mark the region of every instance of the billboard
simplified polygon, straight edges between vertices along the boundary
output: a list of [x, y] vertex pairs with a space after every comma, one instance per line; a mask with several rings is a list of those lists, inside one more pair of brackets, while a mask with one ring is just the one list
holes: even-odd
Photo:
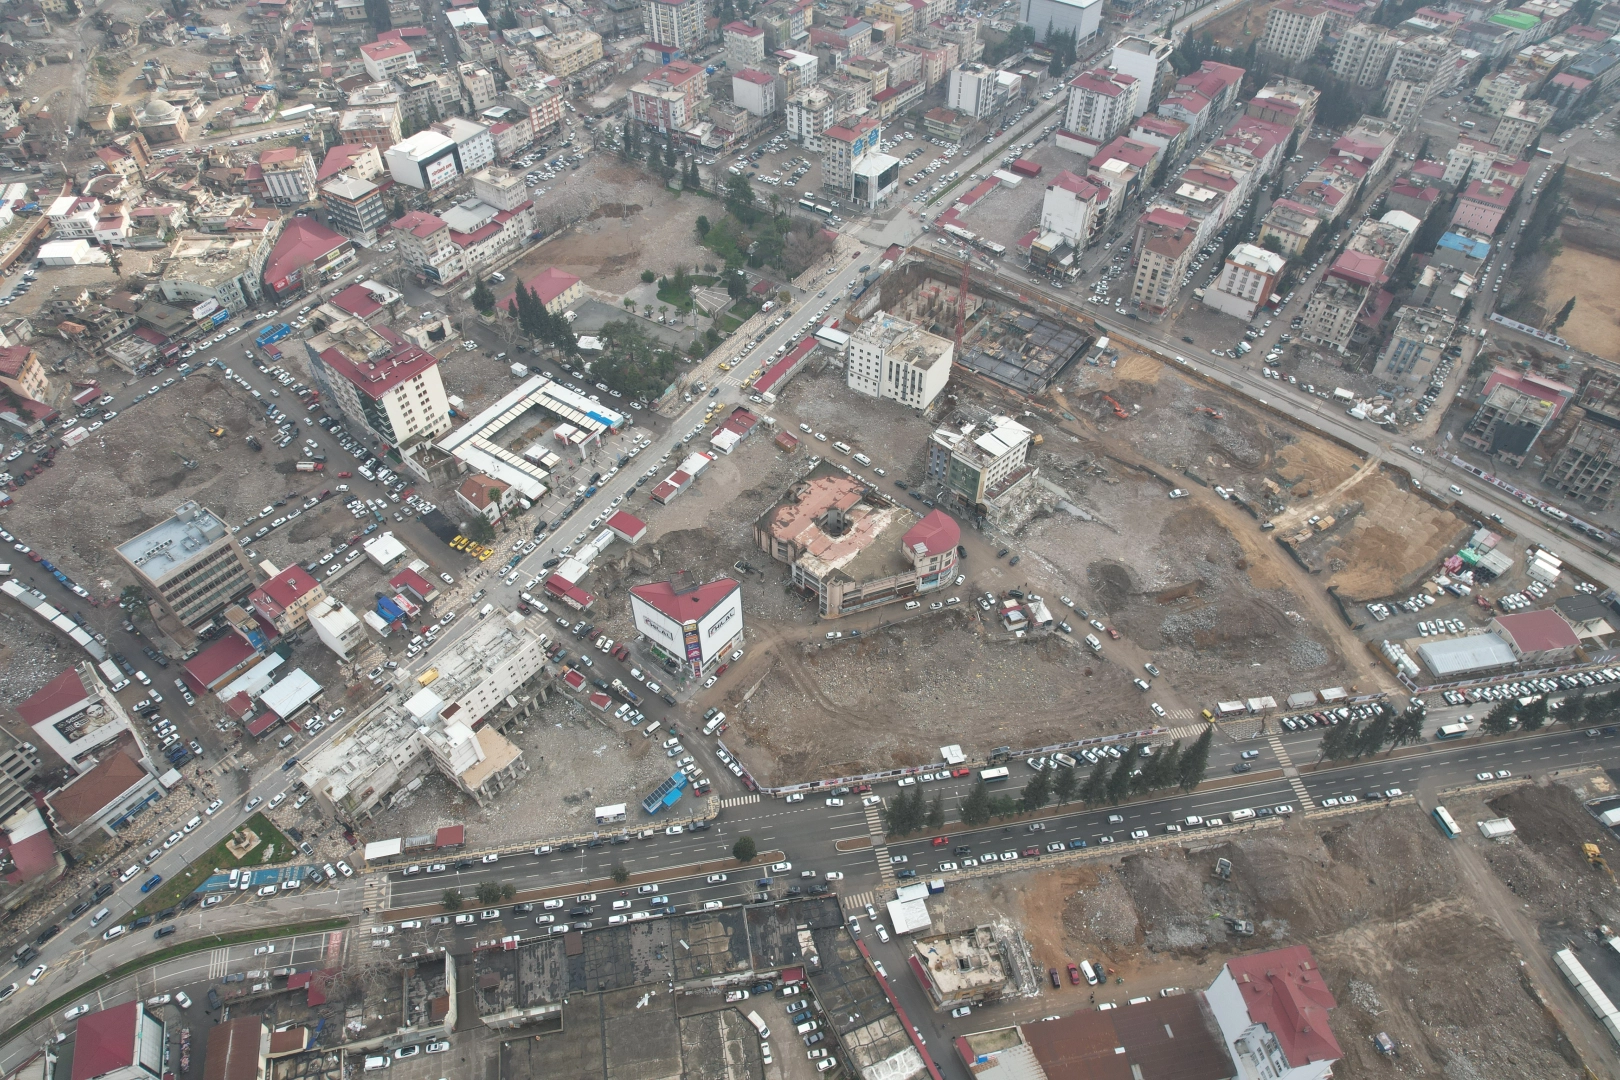
[[666, 651], [676, 656], [685, 652], [683, 628], [679, 622], [671, 619], [639, 597], [631, 593], [631, 604], [634, 623], [637, 629]]
[[428, 189], [434, 189], [455, 179], [458, 174], [456, 159], [452, 153], [447, 153], [439, 158], [422, 164], [423, 173]]
[[700, 621], [698, 633], [703, 663], [707, 664], [723, 647], [734, 639], [742, 630], [741, 586], [734, 588], [719, 604]]
[[199, 321], [209, 317], [221, 307], [216, 299], [206, 299], [192, 309], [192, 318]]

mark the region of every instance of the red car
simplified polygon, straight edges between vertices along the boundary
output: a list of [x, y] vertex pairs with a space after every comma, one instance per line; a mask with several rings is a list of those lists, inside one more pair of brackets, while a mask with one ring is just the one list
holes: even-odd
[[1025, 857], [1039, 857], [1041, 853], [1039, 847], [1034, 845], [1024, 848], [1021, 854]]
[[932, 843], [933, 846], [942, 846], [948, 843], [948, 838], [944, 836], [940, 836], [933, 838]]
[[1079, 985], [1083, 979], [1077, 965], [1070, 962], [1067, 966], [1068, 974], [1072, 985]]
[[1112, 639], [1116, 640], [1120, 639], [1121, 635], [1117, 630], [1110, 626], [1106, 628], [1106, 631]]
[[958, 778], [970, 776], [972, 772], [971, 768], [963, 767], [959, 767], [951, 770], [952, 777]]
[[851, 790], [854, 794], [864, 794], [872, 792], [872, 786], [868, 783], [863, 783], [855, 785]]
[[350, 478], [353, 474], [350, 472], [339, 472], [338, 475], [341, 478]]

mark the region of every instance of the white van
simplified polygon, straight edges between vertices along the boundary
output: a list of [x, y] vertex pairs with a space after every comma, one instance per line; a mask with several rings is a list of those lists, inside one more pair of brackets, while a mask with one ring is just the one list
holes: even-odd
[[485, 617], [493, 611], [493, 603], [487, 603], [479, 610], [478, 618], [481, 619]]
[[1252, 809], [1244, 808], [1232, 811], [1228, 817], [1233, 822], [1252, 819], [1256, 817], [1256, 812]]
[[1089, 985], [1098, 985], [1101, 980], [1091, 962], [1087, 960], [1082, 960], [1079, 965], [1082, 974]]
[[1093, 634], [1088, 634], [1085, 639], [1087, 645], [1096, 653], [1100, 655], [1102, 649], [1102, 645], [1099, 639]]
[[846, 455], [851, 454], [852, 450], [850, 446], [843, 442], [836, 442], [832, 444], [834, 449]]
[[859, 464], [863, 466], [871, 466], [871, 459], [863, 453], [855, 453], [852, 458]]
[[386, 1069], [391, 1067], [392, 1059], [391, 1055], [383, 1054], [381, 1055], [369, 1055], [364, 1058], [364, 1070], [368, 1071]]
[[724, 723], [726, 719], [726, 714], [720, 711], [706, 724], [702, 730], [704, 735], [713, 735]]
[[661, 729], [661, 721], [655, 720], [644, 729], [642, 733], [644, 736], [650, 738]]

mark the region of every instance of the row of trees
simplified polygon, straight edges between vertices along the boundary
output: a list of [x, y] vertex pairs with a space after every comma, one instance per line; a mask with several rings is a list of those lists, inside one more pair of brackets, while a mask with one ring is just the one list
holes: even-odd
[[1395, 717], [1384, 711], [1368, 722], [1358, 718], [1331, 727], [1324, 733], [1320, 746], [1320, 759], [1337, 760], [1358, 759], [1375, 754], [1387, 748], [1391, 749], [1420, 741], [1426, 712], [1420, 708], [1410, 707]]
[[[530, 337], [555, 346], [566, 355], [576, 355], [578, 351], [577, 341], [567, 320], [562, 316], [551, 312], [533, 291], [529, 289], [520, 280], [514, 294], [515, 314], [521, 331]], [[478, 295], [475, 288], [474, 305], [478, 307]], [[481, 280], [478, 287], [483, 288]]]
[[[702, 190], [702, 181], [695, 157], [686, 157], [684, 166], [672, 141], [664, 139], [649, 143], [646, 152], [646, 163], [648, 168], [666, 182], [679, 176], [683, 188], [690, 190]], [[642, 149], [639, 140], [627, 121], [618, 131], [618, 140], [621, 157], [629, 162], [642, 159]]]
[[[488, 882], [479, 885], [472, 897], [481, 905], [486, 906], [510, 900], [515, 896], [516, 889], [512, 883], [498, 883]], [[460, 910], [467, 898], [456, 888], [446, 889], [441, 898], [441, 906], [448, 911]]]
[[[1141, 755], [1143, 743], [1133, 743], [1117, 762], [1107, 757], [1100, 758], [1083, 780], [1076, 768], [1061, 765], [1037, 771], [1017, 796], [994, 794], [980, 777], [958, 808], [961, 823], [974, 828], [994, 820], [1034, 812], [1055, 801], [1059, 806], [1078, 801], [1090, 806], [1119, 803], [1130, 796], [1178, 786], [1184, 791], [1193, 791], [1206, 775], [1213, 728], [1208, 729], [1185, 751], [1180, 740], [1145, 759]], [[929, 800], [921, 788], [915, 787], [897, 796], [884, 811], [887, 834], [901, 837], [924, 829], [937, 830], [945, 826], [945, 811], [941, 794]]]

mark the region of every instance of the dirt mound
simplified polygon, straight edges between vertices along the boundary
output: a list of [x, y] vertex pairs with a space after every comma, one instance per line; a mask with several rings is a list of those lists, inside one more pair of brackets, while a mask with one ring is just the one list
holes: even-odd
[[1062, 922], [1064, 932], [1075, 939], [1092, 943], [1104, 949], [1137, 946], [1144, 940], [1132, 897], [1121, 877], [1106, 867], [1088, 866], [1082, 879], [1073, 883], [1076, 890], [1063, 907]]
[[1556, 784], [1545, 787], [1523, 786], [1489, 801], [1487, 805], [1498, 815], [1511, 818], [1517, 831], [1513, 839], [1486, 847], [1485, 856], [1493, 871], [1517, 896], [1533, 907], [1540, 921], [1560, 923], [1577, 928], [1620, 921], [1620, 890], [1608, 873], [1587, 863], [1581, 845], [1588, 842], [1597, 844], [1610, 866], [1620, 865], [1620, 849], [1607, 829], [1603, 829], [1568, 788]]
[[1104, 611], [1118, 611], [1125, 608], [1136, 591], [1129, 569], [1117, 563], [1109, 562], [1097, 562], [1087, 567], [1087, 574], [1089, 583], [1098, 603]]
[[587, 220], [594, 221], [603, 218], [620, 219], [636, 215], [642, 212], [644, 208], [638, 204], [629, 204], [614, 202], [599, 205], [587, 216]]

